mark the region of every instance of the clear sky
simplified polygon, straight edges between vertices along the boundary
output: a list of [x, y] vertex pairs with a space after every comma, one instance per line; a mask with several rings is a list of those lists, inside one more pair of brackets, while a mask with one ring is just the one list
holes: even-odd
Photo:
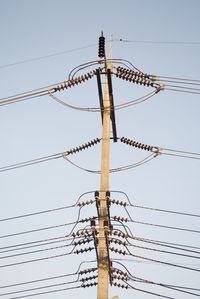
[[[106, 51], [111, 34], [113, 39], [113, 58], [124, 59], [130, 62], [142, 72], [161, 76], [199, 80], [200, 20], [199, 16], [200, 4], [199, 0], [146, 0], [142, 1], [128, 0], [86, 1], [50, 0], [0, 0], [0, 99], [67, 80], [71, 70], [81, 64], [98, 59], [98, 39], [102, 29], [106, 40]], [[0, 107], [0, 167], [65, 151], [101, 136], [101, 114], [73, 110], [54, 101], [48, 95]], [[0, 173], [0, 200], [1, 204], [0, 219], [71, 205], [75, 204], [81, 194], [99, 189], [100, 176], [77, 168], [61, 158], [43, 163]], [[13, 284], [67, 274], [75, 273], [81, 261], [95, 260], [95, 252], [67, 256], [12, 266], [4, 266], [29, 260], [50, 257], [70, 252], [73, 247], [65, 247], [26, 255], [4, 258], [8, 255], [65, 245], [70, 243], [59, 243], [15, 251], [1, 248], [17, 244], [58, 237], [68, 234], [73, 226], [66, 226], [55, 229], [8, 237], [2, 236], [77, 221], [78, 207], [39, 215], [0, 222], [0, 287]], [[199, 94], [170, 91], [165, 89], [148, 100], [140, 104], [116, 111], [116, 124], [119, 137], [126, 137], [147, 144], [164, 148], [200, 153], [199, 128], [199, 117], [200, 105]], [[197, 214], [200, 209], [200, 161], [164, 155], [160, 155], [148, 163], [132, 169], [111, 174], [110, 181], [110, 190], [126, 192], [133, 204], [155, 208]], [[113, 258], [130, 259], [130, 262], [123, 262], [134, 276], [161, 283], [199, 288], [199, 272], [146, 261], [130, 256], [113, 255]], [[199, 232], [190, 232], [135, 223], [130, 223], [129, 226], [134, 236], [191, 246], [200, 247]], [[130, 207], [131, 218], [136, 221], [195, 230], [199, 229], [199, 218], [159, 212]], [[80, 107], [98, 107], [99, 103], [96, 78], [56, 95], [65, 102]], [[117, 168], [139, 162], [150, 154], [118, 142], [111, 145], [111, 168]], [[113, 77], [113, 89], [115, 105], [122, 104], [147, 94], [154, 90], [149, 87], [142, 87]], [[134, 254], [200, 270], [200, 260], [130, 247], [130, 251]], [[101, 145], [96, 146], [70, 157], [71, 161], [84, 168], [95, 170], [100, 170]], [[80, 283], [64, 284], [78, 279], [76, 275], [49, 281], [0, 289], [1, 294], [55, 284], [59, 286], [39, 290], [42, 292], [76, 286]], [[43, 298], [81, 298], [96, 297], [96, 287], [85, 289], [76, 289], [45, 295], [37, 296]], [[133, 287], [175, 298], [190, 298], [191, 296], [160, 287], [131, 281]], [[126, 291], [112, 287], [109, 293], [109, 297], [119, 294], [121, 298], [132, 298], [144, 299], [155, 297], [132, 289]], [[90, 217], [96, 214], [95, 207], [82, 208], [81, 218]], [[38, 291], [9, 294], [1, 297], [7, 299], [40, 292]], [[112, 215], [126, 215], [121, 209], [112, 207]], [[111, 193], [117, 199], [126, 200], [121, 193]], [[150, 247], [148, 243], [130, 241], [136, 245]], [[163, 247], [153, 247], [158, 249], [178, 252], [182, 251]], [[82, 269], [93, 267], [95, 263], [83, 264]], [[195, 83], [191, 88], [199, 88], [200, 80]], [[93, 192], [82, 199], [93, 199]], [[84, 69], [80, 74], [87, 72], [94, 68]], [[86, 226], [82, 223], [77, 229]]]

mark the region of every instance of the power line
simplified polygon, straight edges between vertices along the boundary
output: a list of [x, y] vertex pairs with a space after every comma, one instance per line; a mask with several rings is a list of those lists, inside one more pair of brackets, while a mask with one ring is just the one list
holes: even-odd
[[[0, 69], [7, 68], [18, 65], [36, 61], [42, 60], [71, 53], [78, 51], [85, 50], [83, 49], [91, 48], [97, 46], [97, 44], [91, 44], [81, 47], [79, 47], [72, 49], [56, 52], [46, 55], [36, 57], [23, 60], [15, 62], [2, 65], [0, 65]], [[160, 45], [164, 44], [179, 45], [199, 45], [200, 43], [199, 41], [161, 41], [141, 40], [137, 40], [119, 39], [113, 39], [113, 42], [135, 43], [148, 44], [154, 44]]]
[[132, 219], [128, 221], [133, 223], [145, 225], [157, 227], [169, 229], [182, 231], [196, 233], [200, 233], [200, 230], [196, 230], [184, 228], [173, 226], [164, 225], [151, 223], [146, 222], [138, 221]]
[[19, 294], [21, 293], [34, 291], [50, 288], [61, 286], [72, 284], [79, 282], [78, 280], [74, 280], [76, 281], [65, 282], [53, 284], [51, 284], [43, 286], [37, 287], [21, 290], [9, 292], [0, 294], [0, 296], [6, 296], [10, 295]]
[[20, 262], [17, 262], [9, 264], [0, 265], [0, 268], [4, 268], [8, 267], [21, 265], [34, 262], [38, 262], [46, 260], [48, 260], [61, 257], [67, 256], [72, 254], [73, 253], [73, 249], [71, 252], [57, 255], [51, 256], [40, 258], [28, 260]]
[[[63, 242], [70, 241], [74, 240], [74, 238], [69, 238], [66, 236], [62, 236], [64, 237], [49, 238], [49, 240], [54, 240], [56, 241], [52, 241], [48, 242], [43, 240], [32, 242], [27, 242], [26, 244], [38, 243], [34, 245], [22, 246], [21, 244], [11, 245], [13, 246], [8, 246], [0, 248], [0, 254], [5, 253], [16, 251], [32, 248], [43, 246], [44, 246], [57, 243]], [[8, 248], [12, 248], [13, 249], [8, 249]]]
[[[123, 266], [125, 265], [117, 261], [114, 262], [118, 264], [121, 266], [125, 269], [127, 273], [126, 272], [126, 277], [130, 278], [128, 279], [133, 279], [133, 281], [143, 283], [153, 284], [161, 286], [166, 287], [176, 288], [177, 290], [178, 291], [182, 291], [180, 290], [179, 289], [195, 291], [200, 291], [200, 289], [198, 288], [194, 288], [185, 286], [175, 285], [163, 283], [152, 281], [145, 279], [133, 276], [130, 272], [127, 267]], [[193, 294], [191, 295], [195, 295], [197, 294]]]
[[78, 289], [82, 287], [80, 284], [79, 286], [66, 288], [58, 289], [50, 291], [41, 292], [39, 293], [35, 293], [27, 295], [20, 296], [9, 298], [7, 299], [17, 299], [30, 297], [46, 294], [56, 293], [60, 292], [74, 289]]
[[[132, 244], [127, 245], [135, 248], [145, 249], [143, 250], [149, 250], [151, 251], [164, 253], [169, 254], [180, 256], [191, 258], [200, 259], [200, 256], [197, 256], [185, 254], [175, 252], [163, 250], [161, 250], [154, 248], [149, 247], [141, 246], [134, 244], [130, 243]], [[200, 252], [199, 253], [200, 255]]]
[[199, 214], [193, 214], [184, 212], [176, 211], [171, 210], [163, 209], [156, 208], [143, 206], [132, 204], [128, 205], [129, 206], [135, 208], [143, 209], [157, 212], [161, 212], [174, 214], [178, 215], [187, 216], [195, 217], [199, 218], [200, 216]]
[[200, 270], [198, 269], [193, 268], [179, 265], [178, 264], [170, 263], [165, 261], [161, 261], [159, 260], [146, 257], [134, 254], [133, 254], [129, 252], [128, 254], [127, 252], [127, 254], [136, 258], [137, 258], [153, 262], [166, 265], [175, 267], [180, 268], [187, 270], [198, 272], [200, 272]]
[[49, 161], [54, 159], [65, 158], [69, 155], [72, 154], [74, 154], [78, 152], [86, 149], [97, 144], [98, 143], [100, 143], [101, 139], [97, 138], [95, 139], [82, 145], [64, 152], [54, 154], [47, 156], [40, 157], [35, 159], [25, 161], [1, 167], [0, 168], [0, 172], [3, 172], [11, 170], [33, 165], [36, 164]]
[[6, 68], [18, 65], [23, 64], [40, 60], [48, 59], [49, 58], [63, 55], [74, 52], [82, 50], [93, 47], [94, 47], [98, 44], [91, 44], [86, 46], [85, 46], [67, 50], [53, 53], [51, 54], [37, 57], [23, 60], [15, 62], [2, 65], [0, 65], [0, 69]]
[[[2, 98], [0, 100], [0, 106], [6, 105], [23, 101], [46, 95], [51, 95], [57, 91], [63, 90], [80, 83], [90, 78], [95, 75], [95, 71], [89, 73], [76, 78], [72, 77], [71, 79], [71, 74], [76, 70], [75, 75], [79, 71], [89, 66], [99, 64], [98, 60], [85, 64], [81, 68], [81, 65], [70, 72], [68, 81], [61, 82], [44, 87], [19, 94], [8, 97]], [[151, 82], [152, 87], [156, 88], [155, 94], [156, 93], [161, 90], [167, 89], [185, 92], [194, 93], [199, 93], [200, 89], [192, 88], [184, 86], [178, 85], [166, 85], [159, 81], [159, 78], [163, 79], [167, 78], [171, 78], [172, 82], [176, 83], [173, 77], [161, 77], [153, 75], [148, 75], [152, 83]], [[125, 61], [134, 69], [128, 69], [128, 70], [120, 68], [120, 78], [125, 79], [123, 72], [131, 72], [137, 79], [137, 74], [144, 77], [145, 74], [140, 71], [136, 68], [128, 61], [121, 59], [112, 59], [112, 63], [119, 63], [123, 65]], [[72, 105], [69, 105], [55, 97], [54, 100], [66, 106], [76, 109], [88, 111], [96, 112], [97, 110], [94, 108], [82, 108], [82, 109]], [[146, 100], [152, 96], [149, 95], [142, 97], [132, 101], [128, 106], [140, 103]], [[188, 79], [189, 83], [184, 79], [178, 78], [183, 81], [183, 84], [187, 84], [191, 85], [193, 84], [197, 84], [200, 80], [196, 80]], [[137, 80], [131, 77], [135, 83], [142, 84], [146, 85], [147, 83], [140, 80], [137, 83]], [[119, 105], [120, 108], [115, 107], [118, 109], [122, 109], [121, 105], [124, 105], [126, 108], [126, 103]], [[139, 73], [135, 72], [136, 69]], [[114, 74], [118, 76], [115, 72]]]
[[[138, 162], [128, 165], [110, 169], [110, 171], [108, 172], [113, 173], [128, 170], [142, 165], [147, 163], [153, 159], [158, 155], [156, 154], [150, 154], [145, 158]], [[82, 167], [68, 159], [65, 155], [63, 158], [71, 164], [77, 168], [86, 172], [92, 173], [95, 174], [101, 174], [101, 171], [99, 170], [94, 170]]]
[[[90, 72], [80, 76], [67, 81], [62, 82], [44, 87], [19, 94], [13, 95], [14, 96], [5, 97], [0, 99], [0, 106], [8, 105], [11, 104], [31, 99], [47, 95], [50, 93], [56, 93], [54, 92], [65, 90], [79, 84], [88, 80], [94, 77], [95, 73], [95, 71], [90, 71]], [[96, 61], [95, 63], [97, 64], [100, 62]]]
[[118, 139], [123, 143], [133, 147], [139, 149], [146, 151], [150, 151], [158, 155], [168, 155], [176, 157], [188, 158], [198, 160], [200, 160], [200, 153], [188, 151], [180, 150], [165, 148], [157, 146], [148, 145], [134, 140], [129, 139], [125, 137], [120, 138]]
[[171, 297], [159, 294], [160, 293], [157, 293], [145, 290], [134, 287], [127, 282], [126, 283], [129, 287], [129, 288], [134, 290], [137, 291], [145, 293], [151, 295], [157, 296], [161, 298], [174, 299], [176, 298], [172, 297]]
[[57, 279], [61, 278], [65, 278], [71, 276], [77, 275], [78, 272], [73, 273], [67, 274], [66, 274], [50, 277], [43, 278], [35, 280], [28, 281], [20, 283], [11, 284], [2, 286], [0, 286], [0, 289], [7, 288], [9, 288], [19, 286], [30, 284], [41, 282]]
[[20, 253], [4, 256], [0, 256], [0, 260], [5, 259], [16, 257], [23, 256], [31, 254], [39, 253], [53, 250], [58, 249], [65, 248], [70, 246], [74, 246], [73, 245], [72, 241], [70, 244], [64, 244], [66, 245], [52, 247], [41, 249], [36, 250], [32, 251], [31, 251]]
[[3, 172], [20, 168], [33, 165], [36, 164], [46, 162], [52, 160], [61, 158], [65, 155], [67, 155], [67, 152], [61, 152], [63, 153], [58, 153], [47, 156], [45, 156], [38, 158], [21, 162], [5, 166], [1, 167], [0, 168], [0, 172]]
[[185, 81], [187, 85], [188, 84], [190, 84], [191, 83], [195, 85], [195, 84], [199, 85], [200, 84], [200, 80], [196, 79], [192, 79], [186, 78], [175, 77], [165, 76], [160, 75], [157, 77], [158, 76], [154, 76], [159, 79], [162, 79], [162, 81], [168, 80], [172, 80], [172, 82], [176, 82], [177, 80], [181, 81], [180, 80], [183, 82], [180, 82], [184, 84]]
[[136, 43], [147, 44], [152, 44], [156, 45], [154, 44], [160, 45], [158, 44], [163, 45], [161, 44], [166, 45], [166, 44], [171, 45], [200, 45], [200, 41], [170, 41], [148, 40], [134, 40], [119, 38], [121, 39], [114, 39], [114, 41], [119, 42], [129, 43], [133, 43], [138, 44]]
[[[137, 104], [139, 104], [148, 100], [158, 93], [158, 91], [156, 90], [146, 95], [132, 100], [121, 104], [116, 105], [113, 107], [111, 107], [111, 110], [119, 110], [127, 108]], [[101, 108], [97, 107], [84, 107], [76, 106], [69, 104], [57, 97], [53, 94], [50, 91], [48, 94], [52, 99], [65, 107], [76, 110], [80, 111], [89, 112], [101, 112], [102, 110]]]
[[67, 226], [70, 226], [78, 223], [78, 221], [73, 221], [75, 222], [67, 223], [59, 224], [51, 226], [44, 227], [30, 230], [17, 232], [15, 233], [5, 235], [1, 235], [0, 238], [0, 239], [16, 236], [27, 234], [34, 233], [41, 231], [53, 229]]
[[200, 289], [182, 286], [172, 285], [161, 283], [156, 282], [152, 281], [137, 277], [133, 276], [130, 272], [122, 263], [118, 262], [115, 263], [119, 264], [126, 269], [126, 270], [129, 275], [130, 276], [125, 276], [127, 277], [135, 282], [144, 283], [149, 284], [156, 285], [167, 288], [184, 293], [196, 296], [199, 296], [199, 294], [193, 293], [186, 290], [195, 291], [200, 291]]
[[[76, 272], [67, 274], [65, 274], [54, 276], [47, 277], [39, 279], [28, 281], [17, 283], [6, 285], [0, 286], [0, 289], [9, 288], [19, 286], [30, 284], [41, 282], [57, 279], [64, 278], [71, 276], [77, 275], [78, 273], [81, 274], [81, 273], [80, 269], [83, 264], [88, 263], [95, 262], [93, 261], [84, 261], [80, 263], [78, 268]], [[88, 269], [82, 271], [83, 274], [88, 273], [90, 273], [89, 272]], [[97, 268], [92, 268], [90, 270], [91, 270], [90, 272], [97, 270]]]
[[[130, 236], [129, 234], [128, 238], [141, 242], [143, 242], [159, 246], [166, 247], [179, 250], [182, 251], [184, 251], [192, 253], [200, 254], [200, 251], [197, 251], [193, 249], [198, 249], [200, 250], [200, 247], [198, 247], [182, 244], [178, 243], [166, 242], [165, 241], [149, 239], [140, 237]], [[191, 249], [186, 249], [186, 248], [190, 248]], [[193, 250], [191, 250], [192, 248]]]
[[54, 212], [67, 209], [70, 208], [76, 207], [76, 204], [71, 205], [67, 206], [66, 206], [50, 209], [40, 211], [26, 214], [14, 216], [0, 219], [0, 223], [1, 222], [7, 221], [14, 220], [27, 217], [39, 215], [43, 214], [48, 213]]
[[151, 281], [143, 279], [137, 277], [133, 278], [129, 277], [132, 281], [146, 284], [155, 285], [165, 288], [173, 290], [179, 292], [195, 296], [198, 296], [199, 298], [200, 295], [196, 293], [190, 292], [192, 291], [187, 291], [186, 289], [189, 289], [195, 291], [193, 290], [197, 290], [199, 289], [189, 288], [185, 288], [185, 290], [184, 291], [184, 287], [181, 287], [173, 285], [169, 285], [162, 283]]

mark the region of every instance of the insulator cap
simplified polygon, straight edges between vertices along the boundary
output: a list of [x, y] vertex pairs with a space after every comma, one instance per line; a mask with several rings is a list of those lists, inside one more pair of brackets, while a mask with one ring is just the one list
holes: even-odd
[[95, 145], [101, 141], [101, 139], [97, 138], [93, 140], [91, 140], [91, 141], [84, 144], [78, 147], [71, 149], [68, 151], [67, 150], [67, 155], [72, 154], [74, 154], [78, 152], [86, 149], [87, 148]]
[[102, 34], [99, 38], [99, 46], [98, 57], [100, 58], [104, 58], [105, 56], [105, 38]]
[[121, 142], [137, 148], [142, 149], [148, 151], [153, 151], [153, 150], [155, 147], [141, 143], [128, 139], [124, 137], [123, 136], [120, 140]]
[[94, 219], [91, 219], [90, 223], [91, 227], [95, 227], [96, 225], [96, 223]]
[[81, 275], [85, 274], [96, 271], [98, 269], [96, 268], [90, 268], [88, 269], [82, 270], [78, 273]]
[[83, 284], [80, 286], [84, 288], [89, 287], [96, 286], [99, 284], [96, 282], [88, 284]]
[[113, 283], [113, 286], [118, 286], [116, 287], [128, 289], [128, 285], [124, 285], [119, 283]]

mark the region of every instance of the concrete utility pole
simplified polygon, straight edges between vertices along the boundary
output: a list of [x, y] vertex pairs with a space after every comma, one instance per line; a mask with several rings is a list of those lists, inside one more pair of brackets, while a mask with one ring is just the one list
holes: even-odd
[[[107, 247], [106, 242], [104, 227], [104, 221], [108, 219], [108, 211], [106, 197], [106, 191], [109, 191], [109, 180], [110, 158], [110, 123], [111, 109], [108, 84], [107, 75], [106, 80], [104, 96], [103, 102], [104, 106], [103, 115], [102, 140], [102, 145], [101, 168], [100, 194], [99, 222], [99, 249], [98, 272], [98, 299], [108, 299], [108, 282], [109, 274], [108, 255], [109, 255]], [[109, 62], [106, 68], [112, 70], [112, 64]], [[110, 45], [109, 58], [111, 62], [111, 42]]]

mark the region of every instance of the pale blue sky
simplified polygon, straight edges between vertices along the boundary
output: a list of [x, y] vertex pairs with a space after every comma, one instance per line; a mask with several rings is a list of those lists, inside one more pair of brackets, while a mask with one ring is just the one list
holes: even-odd
[[[0, 57], [0, 98], [31, 90], [66, 80], [70, 71], [78, 65], [98, 58], [98, 38], [102, 29], [107, 41], [113, 35], [113, 58], [122, 58], [129, 61], [143, 72], [158, 75], [194, 79], [200, 79], [199, 72], [200, 66], [199, 57], [200, 41], [199, 37], [200, 23], [199, 15], [200, 5], [198, 0], [158, 0], [144, 1], [126, 0], [104, 1], [24, 0], [0, 0], [0, 36], [1, 40]], [[101, 121], [99, 113], [89, 113], [66, 109], [47, 96], [28, 101], [0, 107], [0, 128], [1, 144], [0, 167], [10, 164], [64, 151], [101, 136]], [[0, 173], [1, 180], [0, 197], [1, 204], [0, 219], [7, 217], [73, 204], [82, 193], [99, 188], [99, 176], [81, 171], [60, 158], [58, 160], [11, 171]], [[119, 138], [123, 136], [151, 145], [200, 153], [199, 130], [199, 114], [200, 104], [199, 95], [172, 92], [164, 90], [145, 103], [115, 112]], [[128, 194], [133, 203], [158, 208], [199, 213], [200, 207], [199, 199], [200, 195], [199, 181], [200, 169], [200, 161], [163, 156], [160, 156], [147, 164], [128, 171], [111, 174], [110, 189], [123, 191]], [[65, 257], [59, 259], [0, 269], [0, 286], [50, 276], [75, 272], [79, 264], [78, 258]], [[161, 282], [198, 287], [200, 274], [147, 263], [130, 262], [128, 266], [134, 275]], [[48, 215], [7, 222], [0, 225], [0, 235], [11, 234], [19, 231], [75, 221], [77, 213], [76, 209]], [[198, 234], [151, 228], [136, 224], [131, 226], [133, 233], [138, 236], [200, 246]], [[98, 106], [96, 79], [58, 95], [61, 99], [74, 105], [87, 107]], [[193, 219], [133, 210], [132, 215], [135, 220], [199, 229], [198, 219]], [[136, 149], [118, 143], [111, 146], [111, 167], [119, 167], [139, 161], [147, 155]], [[115, 103], [120, 104], [152, 91], [115, 79], [113, 85]], [[73, 156], [71, 160], [81, 166], [96, 170], [100, 169], [100, 146]], [[56, 294], [57, 298], [88, 298], [88, 294], [95, 299], [96, 293], [95, 287], [90, 289], [66, 291]], [[145, 299], [153, 296], [129, 290], [110, 289], [110, 295], [120, 294], [121, 298], [132, 298]], [[42, 233], [25, 238], [1, 239], [1, 247], [38, 238], [49, 238], [51, 233]], [[199, 260], [181, 259], [155, 254], [154, 258], [193, 265], [200, 268]], [[191, 298], [171, 291], [136, 284], [136, 286], [177, 298]], [[89, 260], [94, 258], [94, 253], [79, 256], [81, 260]], [[177, 42], [189, 42], [184, 44], [168, 43], [144, 43], [138, 41]], [[83, 214], [86, 218], [94, 214], [94, 210], [88, 208]], [[54, 232], [59, 235], [69, 232], [69, 228]], [[18, 260], [12, 257], [6, 261], [2, 261], [1, 265]], [[38, 58], [61, 52], [66, 53], [44, 58]], [[40, 298], [55, 298], [53, 293]], [[120, 39], [133, 41], [128, 43], [116, 41]], [[154, 256], [147, 252], [141, 252], [146, 256]]]

